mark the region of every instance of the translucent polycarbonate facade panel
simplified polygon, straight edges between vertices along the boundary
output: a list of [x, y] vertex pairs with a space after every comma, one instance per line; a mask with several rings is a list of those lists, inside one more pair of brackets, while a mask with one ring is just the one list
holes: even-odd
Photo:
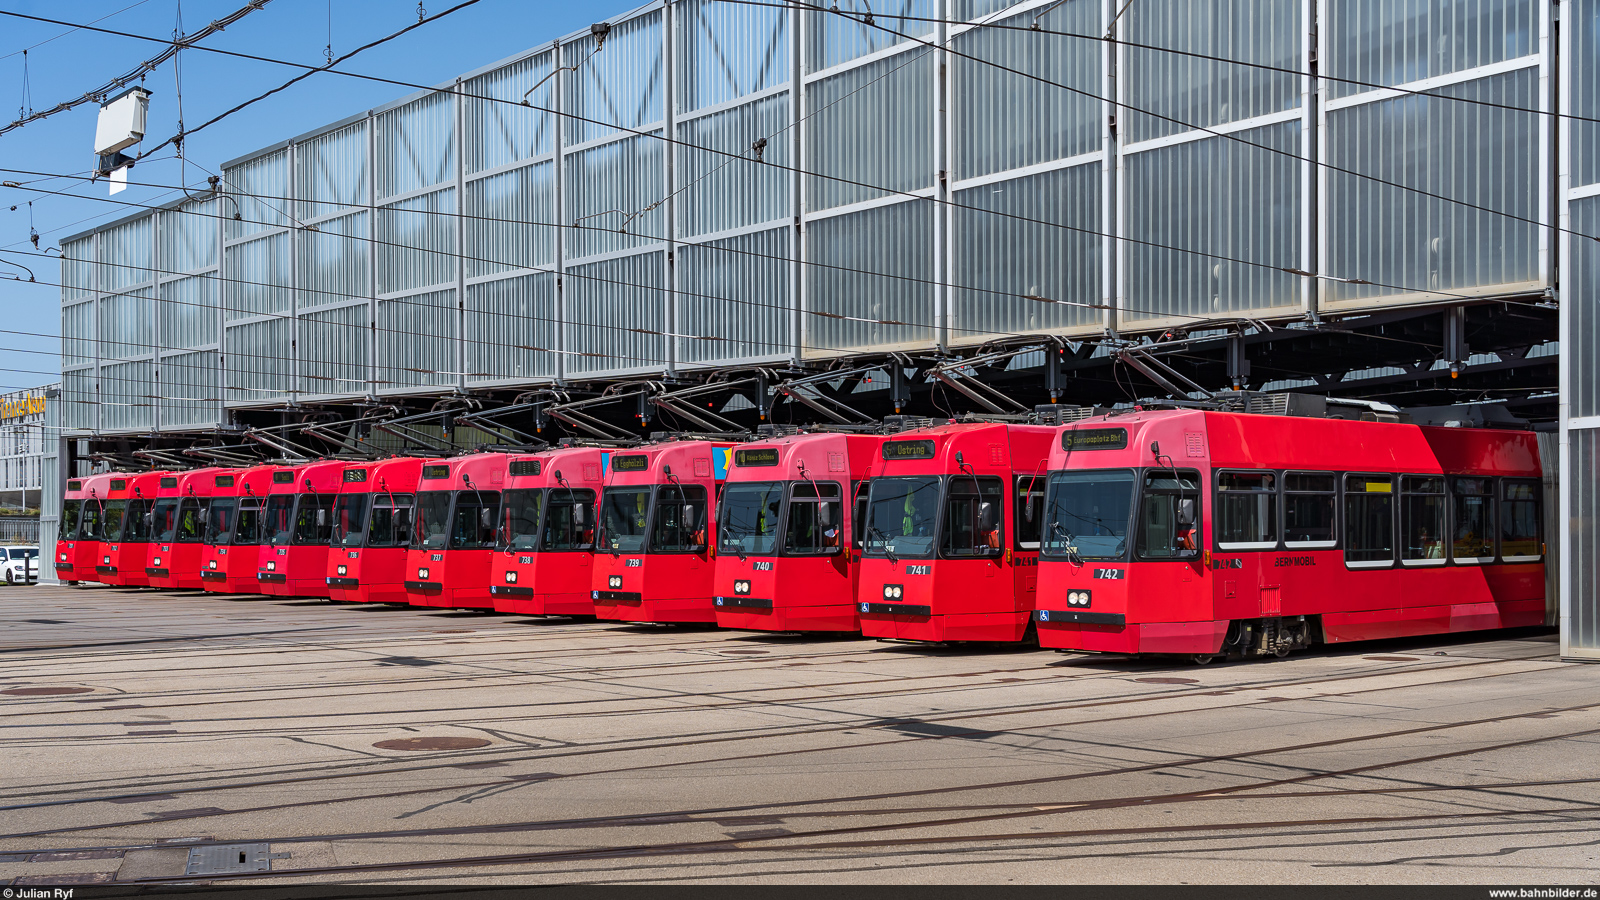
[[[690, 120], [679, 125], [677, 176], [680, 187], [675, 197], [680, 235], [691, 236], [713, 233], [792, 217], [790, 145], [786, 129], [790, 106], [788, 94], [782, 94]], [[761, 151], [759, 161], [750, 136], [771, 137]]]
[[1594, 656], [1600, 649], [1600, 477], [1600, 429], [1583, 429], [1570, 431], [1570, 467], [1563, 479], [1563, 487], [1570, 495], [1570, 518], [1565, 524], [1569, 530], [1571, 579], [1567, 587], [1571, 617], [1566, 630], [1570, 649], [1584, 651], [1584, 656]]
[[664, 208], [658, 204], [665, 199], [664, 144], [655, 136], [639, 136], [611, 142], [567, 157], [565, 161], [566, 192], [563, 222], [574, 223], [567, 233], [565, 253], [571, 259], [640, 247], [666, 239]]
[[227, 247], [224, 289], [228, 320], [256, 315], [289, 313], [291, 308], [290, 236], [285, 232]]
[[1124, 243], [1125, 287], [1121, 320], [1127, 322], [1168, 317], [1220, 317], [1300, 305], [1299, 278], [1281, 270], [1300, 267], [1301, 194], [1299, 162], [1294, 156], [1268, 152], [1263, 147], [1298, 153], [1301, 123], [1293, 121], [1237, 133], [1242, 141], [1213, 137], [1140, 152], [1125, 158], [1128, 243]]
[[102, 365], [99, 378], [100, 387], [101, 429], [109, 431], [146, 430], [153, 428], [159, 387], [154, 378], [154, 364], [147, 360]]
[[100, 271], [98, 289], [104, 293], [118, 292], [130, 286], [151, 280], [153, 260], [153, 223], [151, 217], [143, 217], [109, 228], [100, 235], [99, 267]]
[[471, 383], [553, 377], [556, 373], [559, 326], [555, 296], [556, 274], [539, 273], [469, 285], [466, 294], [465, 343], [467, 381]]
[[1449, 74], [1537, 53], [1540, 39], [1539, 0], [1339, 0], [1327, 4], [1327, 19], [1320, 24], [1323, 35], [1322, 74], [1365, 84], [1331, 81], [1325, 83], [1331, 97], [1341, 97], [1374, 89], [1366, 85], [1391, 86]]
[[255, 403], [285, 403], [291, 399], [290, 384], [293, 356], [291, 319], [276, 318], [267, 320], [227, 326], [225, 336], [227, 366], [225, 383], [227, 400], [232, 402]]
[[1571, 53], [1564, 66], [1564, 89], [1570, 91], [1571, 114], [1581, 119], [1572, 119], [1562, 124], [1570, 130], [1572, 187], [1600, 183], [1600, 0], [1572, 0], [1570, 8], [1573, 21], [1562, 26], [1569, 32]]
[[929, 201], [915, 200], [817, 220], [808, 225], [807, 263], [803, 353], [808, 355], [911, 343], [926, 344], [934, 339], [933, 204]]
[[301, 390], [308, 394], [348, 394], [366, 392], [369, 379], [370, 330], [368, 304], [361, 304], [337, 308], [300, 313], [298, 344], [300, 358], [299, 374]]
[[555, 207], [555, 164], [546, 161], [466, 183], [465, 257], [466, 275], [471, 278], [517, 269], [554, 266], [555, 262], [555, 245], [559, 232]]
[[1095, 163], [977, 187], [955, 193], [951, 340], [958, 343], [991, 341], [1010, 334], [1081, 328], [1102, 323], [1101, 300], [1102, 250], [1100, 203], [1102, 167]]
[[215, 265], [218, 257], [219, 231], [216, 215], [219, 205], [232, 205], [224, 201], [207, 200], [185, 203], [176, 208], [159, 213], [160, 249], [159, 277], [166, 277]]
[[639, 129], [664, 120], [664, 106], [661, 13], [653, 12], [613, 25], [600, 50], [596, 52], [596, 37], [584, 36], [563, 47], [563, 65], [578, 67], [562, 79], [565, 86], [564, 111], [572, 115], [563, 124], [563, 140], [567, 147], [601, 138], [619, 129]]
[[91, 237], [61, 243], [61, 254], [62, 302], [67, 303], [93, 296], [95, 275], [93, 263], [95, 237]]
[[150, 289], [146, 288], [125, 294], [101, 297], [98, 308], [98, 335], [114, 336], [118, 343], [100, 347], [101, 359], [147, 356], [154, 350], [155, 336], [155, 303]]
[[[807, 42], [806, 71], [813, 72], [839, 65], [917, 38], [926, 38], [934, 33], [934, 20], [942, 18], [941, 4], [933, 0], [890, 0], [872, 9], [851, 2], [848, 11], [856, 15], [838, 15], [819, 7], [801, 7]], [[871, 12], [874, 24], [867, 24], [859, 15]]]
[[96, 427], [99, 402], [95, 388], [94, 369], [64, 370], [62, 377], [62, 409], [60, 416], [62, 427], [74, 429], [91, 429]]
[[159, 316], [162, 349], [190, 348], [215, 344], [217, 339], [218, 317], [216, 301], [217, 281], [214, 276], [202, 275], [183, 278], [163, 283], [160, 288]]
[[678, 92], [677, 110], [687, 112], [727, 102], [786, 83], [790, 76], [790, 49], [789, 14], [787, 10], [715, 0], [685, 0], [675, 7], [678, 40], [677, 76]]
[[227, 238], [237, 239], [272, 228], [289, 224], [289, 171], [288, 152], [284, 150], [260, 156], [224, 170], [222, 183], [233, 199], [224, 204], [232, 208], [227, 211], [238, 217], [228, 219]]
[[338, 130], [308, 139], [296, 147], [296, 195], [299, 210], [298, 218], [304, 220], [351, 211], [352, 207], [368, 203], [367, 193], [369, 156], [366, 120]]
[[[1024, 14], [994, 21], [1002, 28], [969, 30], [953, 38], [950, 58], [955, 178], [965, 179], [1096, 151], [1101, 143], [1102, 49], [1098, 41], [1014, 29], [1027, 27], [1040, 12], [1032, 9]], [[1073, 34], [1093, 34], [1099, 26], [1101, 12], [1095, 4], [1078, 2], [1055, 6], [1040, 19], [1041, 28]], [[990, 64], [995, 60], [1005, 60], [1004, 67]]]
[[[1567, 283], [1563, 292], [1563, 313], [1567, 316], [1569, 340], [1567, 347], [1569, 355], [1570, 415], [1574, 417], [1600, 416], [1600, 243], [1574, 237], [1568, 242], [1573, 255], [1567, 266]], [[1600, 197], [1591, 197], [1570, 201], [1571, 230], [1582, 235], [1600, 235]]]
[[367, 297], [370, 293], [370, 262], [371, 244], [369, 240], [368, 213], [360, 212], [319, 223], [317, 231], [302, 232], [298, 239], [299, 267], [298, 305], [302, 308], [340, 303], [353, 299]]
[[[551, 52], [543, 52], [468, 81], [463, 85], [465, 170], [470, 174], [549, 154], [554, 150], [555, 114], [545, 111], [555, 108], [555, 79], [549, 77], [552, 71]], [[528, 106], [521, 105], [526, 97]]]
[[378, 293], [383, 294], [451, 283], [455, 280], [457, 251], [456, 240], [455, 189], [444, 189], [380, 208], [377, 212]]
[[1123, 75], [1129, 106], [1126, 139], [1136, 142], [1298, 108], [1302, 78], [1256, 66], [1303, 71], [1303, 0], [1140, 0], [1128, 7], [1120, 21], [1119, 37], [1130, 43], [1167, 49], [1126, 48]]
[[932, 137], [936, 54], [926, 48], [910, 50], [812, 83], [805, 94], [809, 126], [805, 132], [807, 152], [807, 202], [808, 209], [820, 210], [881, 197], [896, 191], [913, 191], [933, 185]]
[[455, 177], [454, 102], [451, 94], [435, 93], [379, 114], [376, 118], [375, 146], [376, 162], [376, 189], [380, 198], [409, 192], [451, 180]]
[[164, 357], [161, 364], [164, 397], [159, 403], [162, 428], [177, 428], [211, 426], [219, 422], [220, 398], [217, 388], [218, 368], [218, 353], [212, 350]]
[[697, 245], [685, 245], [678, 250], [678, 333], [679, 359], [690, 364], [788, 354], [791, 348], [790, 230], [780, 228]]
[[594, 263], [567, 269], [565, 285], [567, 369], [568, 373], [592, 373], [663, 367], [667, 358], [665, 331], [665, 277], [662, 253], [653, 252]]
[[64, 366], [92, 363], [95, 358], [95, 302], [89, 301], [62, 306], [62, 362]]
[[[1332, 275], [1374, 282], [1370, 286], [1322, 282], [1325, 300], [1344, 300], [1474, 289], [1527, 284], [1540, 278], [1538, 264], [1539, 226], [1511, 218], [1539, 219], [1539, 114], [1417, 96], [1407, 96], [1330, 111], [1326, 138], [1329, 165], [1326, 215], [1329, 251], [1323, 270]], [[1530, 68], [1440, 88], [1435, 93], [1525, 109], [1538, 109], [1539, 72]], [[1376, 182], [1374, 178], [1415, 188], [1405, 190]], [[1371, 176], [1363, 179], [1339, 169]]]
[[377, 326], [378, 358], [376, 391], [380, 393], [420, 386], [455, 384], [457, 378], [456, 350], [459, 314], [454, 290], [444, 290], [379, 301]]

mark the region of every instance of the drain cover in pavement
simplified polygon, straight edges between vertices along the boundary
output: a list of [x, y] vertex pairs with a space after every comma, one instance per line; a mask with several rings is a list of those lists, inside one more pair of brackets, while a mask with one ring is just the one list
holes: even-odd
[[185, 874], [189, 876], [269, 871], [271, 867], [271, 860], [289, 857], [288, 853], [271, 854], [267, 843], [248, 843], [244, 844], [214, 845], [190, 848]]
[[1179, 677], [1147, 677], [1143, 678], [1137, 678], [1133, 680], [1140, 683], [1157, 684], [1192, 684], [1197, 683], [1196, 679], [1183, 678]]
[[37, 687], [33, 688], [17, 688], [0, 691], [0, 693], [13, 696], [40, 696], [74, 694], [91, 692], [93, 688], [77, 687]]
[[376, 742], [373, 746], [380, 749], [418, 751], [459, 750], [479, 748], [490, 745], [490, 741], [485, 739], [458, 737], [424, 737], [420, 738], [393, 739]]

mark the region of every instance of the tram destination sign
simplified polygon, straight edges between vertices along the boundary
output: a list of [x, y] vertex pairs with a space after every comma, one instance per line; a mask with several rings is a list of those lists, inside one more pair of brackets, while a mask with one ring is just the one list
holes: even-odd
[[541, 474], [542, 469], [541, 460], [514, 460], [509, 463], [509, 474], [513, 476], [536, 476]]
[[449, 465], [426, 465], [422, 467], [421, 479], [426, 480], [445, 479], [450, 477], [450, 469]]
[[613, 457], [612, 463], [615, 471], [621, 472], [644, 471], [648, 469], [649, 457], [645, 455], [640, 454], [636, 455], [620, 455]]
[[343, 473], [343, 483], [362, 483], [368, 481], [368, 470], [363, 468], [346, 469]]
[[1125, 428], [1100, 428], [1068, 430], [1063, 432], [1062, 445], [1064, 450], [1110, 450], [1127, 449], [1129, 440], [1128, 433]]
[[886, 441], [882, 446], [882, 455], [884, 460], [911, 460], [932, 459], [935, 455], [935, 442], [929, 439], [920, 440]]
[[294, 481], [294, 472], [291, 470], [281, 470], [273, 473], [271, 481], [275, 484], [292, 484]]
[[777, 448], [753, 448], [735, 450], [734, 460], [736, 467], [767, 467], [779, 465], [779, 452]]

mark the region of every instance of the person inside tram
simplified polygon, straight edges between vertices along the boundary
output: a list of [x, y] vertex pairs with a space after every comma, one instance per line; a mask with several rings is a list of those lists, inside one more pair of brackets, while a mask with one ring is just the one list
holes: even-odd
[[1443, 546], [1441, 541], [1433, 537], [1427, 527], [1422, 527], [1418, 534], [1418, 544], [1421, 551], [1420, 559], [1443, 559]]

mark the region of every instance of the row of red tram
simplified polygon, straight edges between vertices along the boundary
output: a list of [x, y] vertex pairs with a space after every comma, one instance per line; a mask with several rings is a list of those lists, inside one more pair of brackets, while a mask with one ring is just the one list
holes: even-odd
[[555, 615], [588, 615], [628, 622], [708, 623], [757, 631], [858, 632], [870, 637], [927, 642], [1014, 642], [1035, 635], [1044, 647], [1129, 654], [1176, 654], [1204, 661], [1224, 655], [1281, 655], [1309, 644], [1542, 624], [1546, 616], [1541, 471], [1537, 440], [1527, 432], [1188, 409], [1135, 409], [1052, 426], [958, 420], [889, 434], [830, 431], [769, 435], [745, 444], [673, 439], [626, 449], [573, 446], [537, 452], [90, 476], [69, 482], [56, 568], [63, 580]]

